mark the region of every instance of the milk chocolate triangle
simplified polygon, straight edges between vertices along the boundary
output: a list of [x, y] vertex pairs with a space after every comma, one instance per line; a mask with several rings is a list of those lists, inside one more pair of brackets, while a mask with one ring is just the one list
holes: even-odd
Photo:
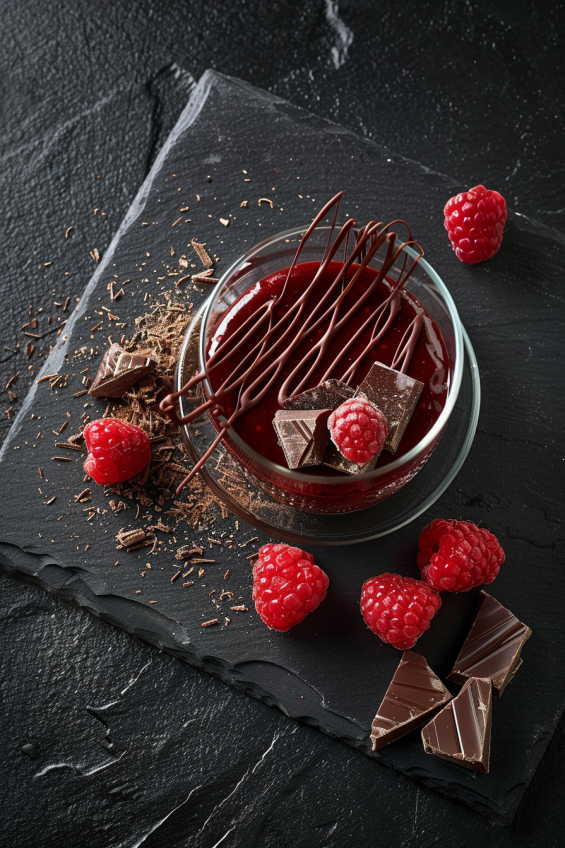
[[425, 723], [429, 717], [453, 697], [428, 665], [422, 656], [412, 651], [405, 651], [372, 724], [371, 736], [373, 752], [379, 749]]
[[145, 355], [126, 352], [119, 344], [114, 343], [105, 353], [93, 383], [89, 390], [89, 394], [94, 397], [108, 397], [117, 398], [121, 397], [140, 379], [148, 374], [152, 366], [151, 359]]
[[331, 410], [326, 409], [278, 410], [274, 419], [273, 424], [290, 470], [306, 466], [321, 464], [329, 437], [327, 423]]
[[465, 684], [457, 697], [445, 706], [422, 730], [422, 738], [425, 752], [454, 763], [484, 773], [489, 772], [492, 702], [492, 687], [490, 679], [482, 678], [471, 678]]
[[491, 678], [495, 696], [500, 697], [522, 663], [520, 655], [524, 644], [531, 635], [531, 630], [514, 616], [512, 612], [504, 607], [494, 598], [482, 590], [479, 599], [479, 604], [473, 624], [451, 672], [448, 676], [448, 680], [463, 683], [471, 677]]

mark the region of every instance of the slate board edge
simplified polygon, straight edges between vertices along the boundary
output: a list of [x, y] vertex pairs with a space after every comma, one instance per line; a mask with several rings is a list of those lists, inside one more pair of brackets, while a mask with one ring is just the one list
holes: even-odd
[[[269, 704], [279, 704], [252, 681], [227, 676], [227, 663], [221, 664], [215, 659], [198, 657], [184, 645], [166, 644], [156, 632], [154, 627], [141, 631], [115, 619], [110, 611], [92, 607], [91, 598], [106, 599], [106, 605], [118, 602], [133, 606], [144, 617], [153, 622], [166, 618], [152, 608], [132, 600], [127, 600], [105, 591], [99, 580], [97, 588], [82, 581], [89, 591], [82, 596], [68, 586], [69, 571], [76, 579], [80, 569], [66, 567], [57, 563], [47, 554], [28, 552], [16, 545], [15, 549], [33, 559], [25, 567], [17, 556], [15, 561], [0, 553], [0, 567], [12, 574], [18, 574], [60, 596], [74, 601], [104, 619], [175, 655], [225, 680]], [[302, 122], [307, 121], [325, 131], [341, 135], [349, 135], [380, 152], [417, 167], [426, 174], [436, 174], [453, 186], [459, 184], [448, 177], [413, 160], [389, 152], [369, 139], [361, 138], [353, 132], [239, 80], [208, 70], [203, 75], [194, 90], [179, 120], [160, 153], [151, 171], [142, 185], [96, 271], [85, 288], [79, 308], [71, 315], [66, 327], [65, 336], [70, 337], [74, 324], [80, 317], [100, 279], [107, 269], [122, 235], [141, 212], [159, 169], [179, 137], [198, 117], [215, 82], [223, 79], [251, 93], [254, 98], [276, 106], [290, 115], [295, 111]], [[473, 791], [448, 790], [440, 780], [430, 778], [418, 768], [401, 769], [382, 756], [375, 758], [408, 776], [415, 777], [444, 794], [464, 801], [486, 816], [506, 824], [511, 821], [519, 802], [524, 782], [519, 783], [506, 792], [504, 811], [497, 805], [484, 805], [484, 795], [479, 801]], [[541, 730], [532, 750], [527, 784], [536, 768], [560, 716], [565, 708], [563, 702], [550, 724]], [[24, 401], [7, 439], [0, 449], [0, 461], [17, 433], [35, 398], [38, 385], [36, 381]], [[60, 368], [67, 351], [68, 344], [61, 336], [37, 378]], [[538, 222], [517, 214], [512, 216], [520, 228], [534, 227], [544, 235], [563, 243], [564, 237]], [[57, 570], [61, 579], [60, 587], [55, 589], [44, 581], [37, 570], [37, 557], [47, 559], [40, 571], [47, 566]], [[332, 736], [337, 735], [320, 726], [318, 720], [305, 715], [292, 715]], [[361, 740], [343, 738], [355, 748], [367, 749]], [[357, 730], [364, 734], [355, 724]]]
[[[179, 136], [196, 120], [206, 101], [211, 88], [216, 80], [225, 79], [232, 84], [250, 92], [256, 98], [277, 105], [290, 114], [294, 111], [304, 119], [337, 134], [353, 136], [356, 140], [395, 158], [417, 167], [424, 173], [438, 175], [455, 189], [460, 184], [452, 178], [411, 159], [392, 152], [370, 139], [363, 138], [347, 128], [292, 104], [278, 96], [257, 88], [242, 80], [222, 74], [212, 69], [206, 69], [192, 91], [186, 106], [158, 155], [148, 175], [142, 184], [96, 270], [84, 289], [79, 308], [72, 313], [66, 323], [64, 336], [60, 336], [22, 404], [5, 441], [0, 447], [0, 462], [3, 457], [9, 443], [17, 434], [37, 393], [38, 381], [42, 376], [57, 371], [62, 364], [68, 347], [68, 339], [74, 326], [88, 302], [88, 298], [109, 266], [115, 249], [124, 233], [139, 214], [162, 164]], [[536, 229], [544, 236], [565, 245], [565, 235], [525, 215], [508, 210], [517, 227], [531, 227]]]
[[[405, 776], [418, 781], [451, 799], [465, 803], [478, 813], [501, 825], [510, 824], [523, 794], [523, 783], [516, 784], [505, 796], [506, 809], [483, 804], [485, 795], [479, 795], [468, 789], [458, 791], [453, 786], [431, 778], [417, 767], [404, 769], [386, 757], [386, 748], [377, 755], [370, 755], [368, 732], [351, 721], [337, 716], [351, 727], [337, 734], [306, 713], [292, 712], [285, 708], [255, 680], [228, 663], [202, 655], [182, 641], [183, 626], [177, 625], [175, 634], [171, 620], [154, 609], [136, 601], [115, 595], [98, 580], [95, 588], [92, 584], [92, 577], [87, 570], [61, 565], [49, 555], [28, 551], [16, 544], [0, 542], [0, 568], [16, 579], [20, 578], [39, 586], [66, 601], [72, 602], [110, 624], [134, 635], [156, 648], [216, 677], [228, 684], [268, 705], [279, 709], [291, 718], [313, 727], [331, 737], [345, 743]], [[560, 713], [549, 726], [542, 728], [534, 745], [528, 784], [559, 721]], [[117, 618], [118, 609], [134, 608], [137, 619], [141, 610], [146, 623], [145, 627], [124, 624], [127, 614]], [[318, 706], [336, 716], [323, 703], [319, 694], [311, 686], [300, 681], [301, 688], [318, 700]], [[50, 580], [44, 579], [42, 574], [48, 568], [50, 572]], [[245, 662], [246, 668], [262, 664]], [[280, 673], [287, 674], [285, 669], [279, 668]], [[165, 620], [168, 626], [159, 628]]]

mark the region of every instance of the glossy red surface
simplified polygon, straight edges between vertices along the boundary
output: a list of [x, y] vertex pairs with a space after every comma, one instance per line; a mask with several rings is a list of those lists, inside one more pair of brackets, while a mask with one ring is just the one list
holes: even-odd
[[[354, 388], [360, 383], [375, 360], [390, 366], [404, 334], [418, 312], [423, 315], [424, 323], [406, 373], [424, 383], [422, 394], [396, 454], [383, 451], [377, 467], [383, 467], [404, 455], [420, 441], [432, 427], [445, 405], [451, 367], [439, 330], [420, 304], [408, 293], [404, 291], [399, 311], [387, 332], [374, 348], [364, 356], [349, 383]], [[301, 364], [328, 327], [329, 317], [312, 332], [306, 333], [269, 390], [258, 404], [240, 415], [233, 424], [235, 431], [250, 445], [267, 459], [286, 467], [286, 462], [272, 424], [276, 411], [280, 408], [279, 389], [292, 370]], [[351, 363], [359, 357], [370, 339], [372, 326], [367, 327], [342, 358], [338, 359], [346, 344], [375, 308], [386, 300], [390, 293], [389, 284], [381, 283], [347, 324], [332, 339], [308, 382], [299, 388], [303, 391], [330, 377], [342, 379]], [[223, 316], [211, 337], [208, 347], [209, 355], [234, 334], [262, 304], [281, 295], [288, 269], [282, 269], [260, 281], [241, 296]], [[312, 280], [319, 263], [311, 262], [297, 265], [276, 308], [278, 315], [284, 315]], [[258, 341], [252, 336], [237, 352], [237, 356], [229, 356], [211, 373], [211, 382], [215, 391], [230, 378], [237, 366]], [[357, 301], [375, 278], [377, 272], [367, 268], [345, 300], [344, 312]], [[341, 263], [333, 262], [317, 284], [310, 302], [316, 304], [334, 278]], [[234, 391], [223, 398], [223, 407], [228, 417], [234, 412], [238, 393]], [[336, 475], [333, 471], [316, 466], [310, 472]], [[357, 265], [352, 267], [349, 278], [354, 275]], [[298, 372], [296, 386], [302, 377]]]

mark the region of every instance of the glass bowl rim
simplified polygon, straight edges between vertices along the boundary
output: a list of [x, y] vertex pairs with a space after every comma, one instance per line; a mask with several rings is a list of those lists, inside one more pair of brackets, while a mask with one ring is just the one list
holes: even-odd
[[[457, 309], [449, 291], [440, 276], [424, 258], [420, 258], [418, 264], [437, 287], [446, 304], [455, 335], [455, 357], [452, 382], [445, 407], [433, 426], [423, 438], [406, 454], [383, 467], [354, 476], [355, 481], [372, 481], [389, 474], [416, 460], [435, 440], [446, 426], [459, 394], [463, 370], [464, 349], [461, 323]], [[203, 313], [199, 343], [199, 364], [201, 371], [205, 371], [205, 360], [208, 322], [221, 293], [228, 280], [243, 264], [256, 256], [265, 249], [284, 239], [302, 237], [310, 225], [294, 228], [277, 233], [258, 243], [236, 259], [221, 276], [207, 302]], [[244, 441], [231, 426], [228, 431], [228, 435], [244, 453], [260, 465], [269, 470], [298, 483], [332, 486], [342, 484], [348, 480], [344, 476], [335, 477], [300, 473], [268, 460]], [[403, 250], [415, 260], [419, 255], [411, 246], [405, 245]], [[208, 396], [212, 387], [207, 376], [202, 382]], [[319, 231], [330, 230], [330, 225], [318, 227]]]

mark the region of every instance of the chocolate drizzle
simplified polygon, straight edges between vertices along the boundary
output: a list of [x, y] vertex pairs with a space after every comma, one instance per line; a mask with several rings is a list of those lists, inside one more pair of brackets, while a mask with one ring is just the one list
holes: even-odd
[[[160, 404], [161, 411], [178, 425], [187, 424], [209, 409], [219, 424], [219, 435], [179, 487], [179, 493], [211, 455], [236, 419], [259, 403], [284, 371], [288, 360], [305, 338], [317, 331], [322, 332], [319, 339], [285, 378], [279, 390], [278, 400], [281, 407], [286, 399], [307, 389], [315, 371], [323, 363], [331, 340], [357, 316], [372, 293], [386, 280], [389, 287], [389, 296], [372, 309], [328, 365], [321, 382], [334, 377], [354, 386], [356, 373], [362, 361], [375, 350], [394, 322], [400, 307], [403, 288], [423, 254], [404, 221], [394, 221], [386, 225], [372, 221], [357, 231], [351, 218], [339, 229], [336, 225], [342, 191], [323, 207], [303, 236], [289, 269], [280, 295], [259, 306], [233, 333], [210, 347], [204, 369], [185, 384], [180, 391], [169, 394]], [[328, 214], [332, 214], [332, 222], [324, 255], [312, 280], [291, 306], [283, 311], [278, 308], [303, 249], [312, 234]], [[234, 364], [224, 382], [198, 407], [182, 418], [177, 412], [176, 401], [209, 376], [228, 359]], [[423, 321], [417, 313], [400, 342], [392, 362], [403, 373], [407, 371]], [[379, 267], [372, 281], [353, 303], [348, 297], [371, 262], [378, 257]], [[322, 297], [313, 296], [318, 282], [330, 267], [331, 262], [343, 258], [337, 271]], [[364, 334], [369, 334], [363, 350], [351, 364], [343, 364], [344, 356]], [[237, 391], [236, 408], [227, 416], [223, 404], [224, 397]], [[401, 242], [392, 228], [396, 223], [407, 228], [409, 240]], [[419, 253], [413, 261], [403, 249], [412, 244]], [[251, 349], [243, 353], [249, 344]]]

